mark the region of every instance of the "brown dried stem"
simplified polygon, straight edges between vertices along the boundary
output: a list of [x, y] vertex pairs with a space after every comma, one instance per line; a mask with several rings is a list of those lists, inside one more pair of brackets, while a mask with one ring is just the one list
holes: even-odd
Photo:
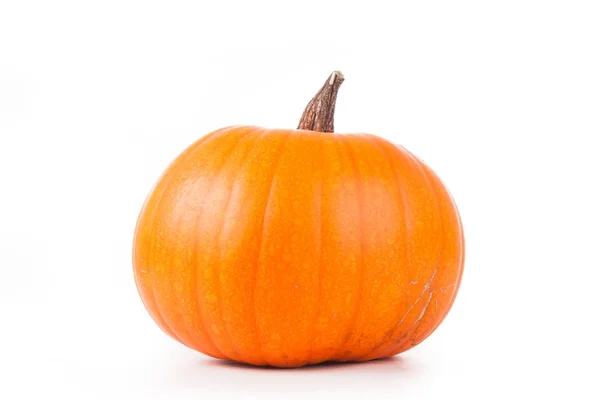
[[298, 125], [298, 129], [326, 132], [334, 132], [334, 117], [337, 94], [340, 86], [344, 80], [343, 74], [338, 71], [334, 71], [322, 87], [308, 104], [305, 109]]

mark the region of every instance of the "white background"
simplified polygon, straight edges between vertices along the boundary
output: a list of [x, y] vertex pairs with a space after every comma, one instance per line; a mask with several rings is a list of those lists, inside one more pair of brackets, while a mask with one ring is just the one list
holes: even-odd
[[[412, 2], [344, 1], [35, 1], [0, 0], [0, 398], [143, 398], [302, 398], [514, 398], [597, 398], [600, 255], [600, 4], [596, 1], [416, 1]], [[347, 76], [338, 98], [336, 132], [370, 132], [404, 145], [438, 172], [451, 191], [463, 216], [467, 247], [464, 281], [453, 309], [441, 327], [421, 345], [399, 357], [372, 363], [287, 370], [258, 369], [216, 362], [169, 339], [152, 323], [136, 293], [130, 260], [133, 228], [144, 198], [164, 168], [186, 145], [222, 125], [247, 124], [293, 129], [305, 105], [334, 68]]]

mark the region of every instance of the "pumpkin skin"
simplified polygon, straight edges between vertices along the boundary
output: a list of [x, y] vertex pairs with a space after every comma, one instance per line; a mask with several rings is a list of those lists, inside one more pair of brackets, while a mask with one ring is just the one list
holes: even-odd
[[412, 348], [430, 335], [445, 318], [457, 294], [463, 270], [464, 242], [459, 214], [448, 191], [432, 170], [408, 151], [376, 136], [363, 134], [345, 135], [304, 130], [271, 130], [248, 126], [236, 126], [215, 131], [194, 143], [172, 162], [146, 199], [135, 230], [133, 262], [136, 285], [145, 306], [156, 323], [174, 339], [209, 356], [256, 365], [293, 367], [330, 361], [363, 361], [392, 356]]

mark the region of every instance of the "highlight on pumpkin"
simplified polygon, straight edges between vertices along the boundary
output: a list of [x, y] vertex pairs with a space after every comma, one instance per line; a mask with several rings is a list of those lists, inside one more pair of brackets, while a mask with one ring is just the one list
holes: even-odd
[[418, 345], [436, 329], [449, 312], [459, 288], [464, 262], [464, 241], [460, 218], [452, 197], [435, 172], [408, 151], [372, 134], [334, 134], [333, 119], [337, 94], [344, 77], [335, 71], [307, 106], [296, 129], [265, 129], [253, 126], [228, 127], [207, 134], [184, 150], [170, 165], [149, 194], [138, 217], [133, 244], [133, 267], [136, 285], [144, 305], [158, 326], [167, 334], [182, 344], [212, 357], [256, 365], [293, 367], [330, 361], [363, 361], [392, 356]]

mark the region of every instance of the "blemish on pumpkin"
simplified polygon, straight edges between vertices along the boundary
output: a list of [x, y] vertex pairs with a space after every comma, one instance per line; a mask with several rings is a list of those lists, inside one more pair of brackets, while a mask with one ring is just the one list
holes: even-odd
[[211, 330], [217, 335], [221, 334], [220, 333], [220, 331], [216, 324], [211, 324]]
[[440, 289], [441, 292], [445, 292], [450, 288], [455, 286], [457, 284], [455, 283], [448, 285]]

